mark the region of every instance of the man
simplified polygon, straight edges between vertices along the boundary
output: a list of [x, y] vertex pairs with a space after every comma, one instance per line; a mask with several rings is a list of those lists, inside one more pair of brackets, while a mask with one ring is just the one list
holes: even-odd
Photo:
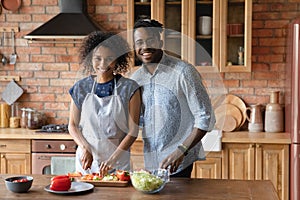
[[194, 161], [205, 158], [204, 152], [202, 147], [201, 140], [205, 134], [213, 128], [215, 121], [214, 114], [209, 97], [205, 88], [202, 83], [201, 76], [193, 66], [181, 60], [166, 54], [162, 49], [163, 45], [161, 38], [161, 34], [163, 30], [162, 24], [154, 20], [144, 19], [136, 22], [134, 28], [133, 34], [135, 54], [137, 59], [142, 62], [142, 67], [135, 72], [131, 78], [135, 80], [142, 88], [142, 96], [144, 116], [143, 134], [145, 165], [146, 169], [151, 170], [159, 168], [164, 168], [169, 169], [173, 177], [190, 177]]

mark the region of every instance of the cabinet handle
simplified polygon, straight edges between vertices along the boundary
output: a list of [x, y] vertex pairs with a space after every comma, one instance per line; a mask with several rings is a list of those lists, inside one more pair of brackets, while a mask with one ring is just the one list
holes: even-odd
[[262, 145], [258, 144], [257, 143], [256, 148], [261, 148], [261, 146]]
[[250, 148], [254, 148], [256, 146], [254, 144], [250, 144]]
[[0, 148], [6, 148], [8, 146], [4, 144], [5, 145], [1, 144], [3, 145], [0, 145]]
[[5, 155], [1, 155], [1, 158], [5, 158]]

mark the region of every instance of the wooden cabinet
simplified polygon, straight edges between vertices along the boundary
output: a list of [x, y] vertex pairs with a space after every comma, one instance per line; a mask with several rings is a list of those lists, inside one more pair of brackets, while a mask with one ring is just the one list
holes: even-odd
[[272, 144], [250, 143], [241, 144], [235, 143], [224, 143], [223, 146], [223, 153], [222, 174], [223, 178], [228, 179], [253, 180], [271, 180], [281, 199], [288, 199], [289, 184], [288, 180], [289, 172], [289, 145], [285, 144]]
[[31, 172], [31, 160], [30, 147], [31, 145], [30, 140], [17, 140], [11, 139], [13, 140], [0, 140], [0, 173], [5, 174], [30, 174]]
[[[159, 21], [164, 25], [165, 31], [163, 35], [164, 41], [164, 49], [169, 53], [193, 64], [201, 72], [247, 72], [251, 71], [251, 60], [252, 4], [252, 0], [157, 0], [152, 0], [148, 2], [141, 2], [138, 0], [127, 0], [128, 6], [127, 14], [128, 20], [127, 26], [128, 30], [132, 30], [134, 23], [137, 19], [150, 17]], [[201, 23], [201, 17], [211, 18], [211, 32], [204, 33], [200, 31]], [[130, 34], [128, 37], [130, 43], [132, 44], [132, 37]], [[241, 62], [240, 63], [238, 57], [242, 54]], [[240, 48], [243, 52], [238, 53]]]
[[133, 170], [140, 169], [144, 169], [144, 164], [143, 147], [143, 143], [142, 139], [137, 139], [131, 147], [131, 169]]
[[194, 162], [193, 170], [191, 176], [193, 178], [200, 178], [217, 179], [221, 179], [222, 157], [222, 153], [220, 152], [211, 152], [206, 155], [206, 160], [198, 161]]

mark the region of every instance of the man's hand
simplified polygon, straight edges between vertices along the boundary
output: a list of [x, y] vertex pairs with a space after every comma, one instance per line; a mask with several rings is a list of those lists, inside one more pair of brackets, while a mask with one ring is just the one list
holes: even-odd
[[175, 150], [175, 151], [163, 160], [161, 164], [160, 163], [161, 168], [166, 169], [170, 169], [170, 173], [176, 172], [176, 171], [181, 163], [182, 163], [184, 156], [182, 152], [178, 149]]

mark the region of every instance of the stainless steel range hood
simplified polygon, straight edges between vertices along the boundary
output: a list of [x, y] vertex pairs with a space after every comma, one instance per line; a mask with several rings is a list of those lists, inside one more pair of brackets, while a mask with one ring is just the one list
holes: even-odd
[[23, 38], [30, 40], [38, 40], [61, 39], [82, 39], [90, 33], [96, 30], [105, 30], [98, 25], [88, 16], [87, 9], [87, 5], [86, 0], [59, 0], [60, 13], [48, 21], [25, 36]]

